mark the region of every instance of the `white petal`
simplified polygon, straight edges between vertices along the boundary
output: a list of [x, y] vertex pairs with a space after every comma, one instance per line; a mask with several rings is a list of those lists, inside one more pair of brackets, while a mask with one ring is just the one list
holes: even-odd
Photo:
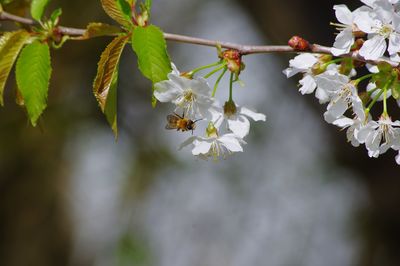
[[162, 81], [155, 84], [154, 96], [161, 102], [171, 102], [177, 98], [181, 91], [178, 89], [174, 83], [168, 80], [164, 81]]
[[364, 106], [362, 101], [357, 95], [352, 98], [352, 105], [353, 111], [359, 119], [363, 120], [365, 119], [365, 115]]
[[319, 103], [322, 104], [326, 103], [330, 100], [330, 96], [327, 91], [322, 89], [318, 87], [316, 90], [315, 95], [318, 100], [319, 98]]
[[353, 17], [352, 13], [346, 5], [340, 4], [342, 5], [335, 5], [333, 8], [335, 11], [336, 16], [339, 22], [346, 25], [352, 25], [353, 21]]
[[315, 77], [315, 80], [319, 88], [320, 88], [327, 91], [328, 92], [335, 92], [341, 89], [343, 85], [347, 84], [349, 80], [350, 79], [346, 76], [338, 73], [332, 73], [323, 72], [325, 73], [319, 75]]
[[379, 58], [383, 55], [386, 50], [386, 46], [387, 47], [385, 38], [379, 35], [375, 35], [372, 39], [367, 40], [363, 45], [359, 52], [361, 56], [368, 60], [375, 60]]
[[232, 134], [226, 134], [222, 136], [217, 140], [220, 142], [229, 150], [232, 152], [243, 152], [243, 149], [237, 137]]
[[208, 140], [201, 141], [195, 140], [193, 143], [195, 147], [193, 148], [192, 153], [194, 155], [207, 154], [210, 150], [212, 145], [212, 141], [210, 140], [206, 141]]
[[283, 69], [283, 73], [287, 76], [285, 77], [289, 78], [303, 71], [300, 69], [294, 68], [290, 68], [290, 67], [284, 70]]
[[371, 12], [360, 12], [356, 14], [355, 13], [354, 22], [361, 31], [365, 33], [372, 33], [374, 32], [375, 22], [372, 17], [370, 13]]
[[305, 94], [309, 94], [313, 93], [316, 87], [316, 83], [315, 82], [314, 77], [308, 74], [306, 74], [299, 82], [299, 84], [303, 85], [299, 88], [299, 90], [303, 95]]
[[241, 107], [239, 111], [239, 113], [251, 118], [255, 121], [266, 121], [266, 116], [264, 114], [260, 113], [258, 113], [250, 109], [245, 107]]
[[244, 116], [242, 115], [238, 115], [240, 116], [236, 116], [235, 119], [228, 119], [228, 126], [229, 128], [233, 133], [241, 138], [243, 138], [248, 135], [250, 128], [250, 123], [248, 119]]
[[327, 108], [327, 113], [332, 116], [332, 117], [337, 118], [341, 117], [346, 111], [348, 108], [348, 103], [344, 100], [341, 98], [339, 98], [335, 101], [330, 103]]
[[179, 77], [180, 73], [175, 64], [171, 62], [172, 72], [171, 73], [175, 75], [178, 75]]
[[372, 73], [379, 73], [379, 69], [378, 66], [369, 64], [366, 64], [366, 66], [369, 72]]
[[354, 120], [351, 119], [346, 117], [342, 117], [334, 121], [333, 122], [332, 124], [342, 128], [345, 128], [350, 126], [354, 124]]
[[396, 163], [400, 165], [400, 150], [398, 154], [395, 158], [396, 159]]
[[318, 62], [318, 60], [315, 55], [309, 53], [306, 53], [296, 56], [294, 59], [290, 60], [290, 66], [294, 68], [306, 70], [310, 68], [316, 63]]
[[349, 52], [351, 48], [354, 43], [354, 38], [353, 33], [351, 28], [347, 28], [341, 32], [336, 36], [335, 42], [331, 51], [333, 55], [338, 56], [343, 54], [350, 53]]
[[396, 33], [392, 33], [390, 36], [389, 41], [388, 51], [390, 55], [392, 55], [397, 54], [400, 50], [400, 35]]

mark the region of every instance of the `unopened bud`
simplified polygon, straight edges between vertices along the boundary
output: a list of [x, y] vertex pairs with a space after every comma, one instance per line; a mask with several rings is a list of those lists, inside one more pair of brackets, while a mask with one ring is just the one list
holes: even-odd
[[231, 49], [229, 50], [223, 51], [221, 55], [223, 60], [226, 62], [228, 70], [231, 72], [237, 74], [235, 75], [239, 75], [242, 70], [244, 69], [244, 65], [242, 62], [242, 56], [239, 51]]
[[310, 50], [310, 45], [308, 41], [298, 36], [294, 36], [288, 41], [288, 45], [292, 48], [297, 51], [306, 51]]

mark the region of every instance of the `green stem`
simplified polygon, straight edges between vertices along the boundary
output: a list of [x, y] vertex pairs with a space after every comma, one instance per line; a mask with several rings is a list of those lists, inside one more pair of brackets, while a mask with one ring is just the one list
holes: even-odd
[[216, 92], [218, 87], [221, 80], [227, 71], [229, 69], [225, 67], [223, 71], [219, 77], [218, 78], [214, 86], [213, 92], [212, 93], [212, 97], [215, 97]]
[[372, 102], [371, 102], [366, 110], [367, 113], [369, 113], [369, 112], [373, 106], [382, 95], [383, 94], [384, 94], [383, 105], [384, 105], [384, 109], [383, 113], [386, 114], [387, 114], [387, 93], [388, 87], [392, 84], [393, 80], [388, 80], [390, 81], [386, 83], [384, 87], [375, 97]]
[[327, 62], [323, 64], [323, 67], [327, 67], [331, 64], [337, 63], [342, 61], [345, 59], [343, 58], [338, 58]]
[[369, 105], [366, 110], [369, 114], [369, 112], [374, 105], [381, 96], [383, 93], [385, 89], [382, 90], [377, 94], [373, 100]]
[[221, 61], [218, 61], [218, 62], [203, 66], [196, 68], [189, 72], [190, 75], [193, 75], [198, 72], [212, 67], [217, 66], [221, 64]]
[[233, 99], [233, 85], [234, 73], [231, 73], [230, 78], [230, 85], [229, 98], [230, 103]]
[[385, 86], [384, 91], [383, 106], [383, 113], [384, 115], [388, 115], [387, 108], [387, 90], [388, 86]]
[[219, 67], [218, 67], [203, 77], [205, 78], [206, 78], [206, 79], [210, 77], [221, 70], [226, 67], [226, 64], [225, 63], [223, 64]]
[[362, 81], [372, 77], [376, 74], [369, 74], [364, 76], [363, 76], [355, 80], [354, 83], [357, 85]]

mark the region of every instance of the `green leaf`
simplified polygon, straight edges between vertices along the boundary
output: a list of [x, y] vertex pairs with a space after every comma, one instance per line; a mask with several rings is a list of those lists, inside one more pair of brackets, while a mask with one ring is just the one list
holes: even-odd
[[156, 83], [167, 79], [167, 75], [172, 71], [170, 59], [166, 49], [166, 42], [164, 38], [163, 33], [159, 28], [153, 25], [146, 27], [136, 27], [133, 32], [132, 39], [132, 46], [138, 58], [139, 68], [143, 75], [154, 83]]
[[[130, 14], [126, 14], [127, 10], [126, 11], [126, 6], [122, 4], [120, 0], [101, 0], [101, 3], [103, 8], [108, 15], [117, 22], [122, 25], [128, 28], [132, 26], [132, 22], [130, 16]], [[125, 2], [124, 0], [125, 4], [128, 4]]]
[[145, 0], [145, 5], [147, 10], [150, 11], [152, 7], [152, 0]]
[[118, 75], [119, 71], [118, 70], [118, 65], [113, 75], [109, 91], [107, 97], [104, 113], [108, 122], [112, 129], [116, 138], [118, 137], [117, 115], [117, 97]]
[[48, 4], [49, 4], [50, 0], [32, 0], [31, 5], [31, 15], [35, 20], [40, 21], [43, 15], [45, 9]]
[[127, 19], [130, 20], [131, 20], [132, 10], [131, 6], [129, 4], [126, 0], [117, 0], [117, 4], [119, 8]]
[[19, 30], [21, 31], [9, 32], [4, 34], [0, 39], [0, 104], [3, 105], [3, 94], [6, 83], [7, 80], [12, 67], [20, 51], [25, 44], [28, 40], [30, 36], [29, 33], [23, 30]]
[[105, 115], [116, 137], [118, 133], [117, 130], [117, 99], [116, 95], [118, 75], [118, 68], [120, 57], [122, 53], [123, 49], [128, 41], [128, 36], [118, 36], [109, 44], [103, 52], [100, 59], [98, 66], [97, 74], [93, 86], [93, 91], [96, 98], [102, 111]]
[[51, 75], [51, 67], [50, 50], [48, 45], [36, 41], [31, 44], [27, 45], [22, 51], [18, 59], [16, 69], [16, 77], [18, 88], [21, 94], [28, 112], [32, 125], [36, 126], [38, 119], [47, 106], [47, 100], [49, 83]]
[[62, 14], [62, 10], [63, 9], [59, 8], [55, 10], [54, 10], [51, 15], [50, 17], [50, 21], [54, 24], [52, 25], [57, 25], [59, 21], [59, 18]]
[[91, 23], [87, 25], [86, 31], [82, 37], [82, 39], [86, 39], [103, 36], [114, 36], [120, 33], [121, 33], [121, 29], [117, 27], [108, 24], [100, 23]]

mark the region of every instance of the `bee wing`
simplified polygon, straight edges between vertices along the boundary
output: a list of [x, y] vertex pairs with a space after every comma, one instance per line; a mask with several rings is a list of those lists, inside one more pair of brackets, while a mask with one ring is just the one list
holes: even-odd
[[175, 123], [173, 124], [177, 123], [177, 122], [179, 119], [180, 118], [175, 115], [167, 115], [167, 119], [168, 123]]
[[166, 124], [165, 129], [169, 130], [176, 129], [177, 129], [177, 126], [173, 124]]
[[173, 115], [168, 115], [167, 118], [167, 122], [168, 122], [166, 126], [164, 127], [167, 129], [177, 129], [177, 123], [179, 120], [179, 118], [177, 116]]

